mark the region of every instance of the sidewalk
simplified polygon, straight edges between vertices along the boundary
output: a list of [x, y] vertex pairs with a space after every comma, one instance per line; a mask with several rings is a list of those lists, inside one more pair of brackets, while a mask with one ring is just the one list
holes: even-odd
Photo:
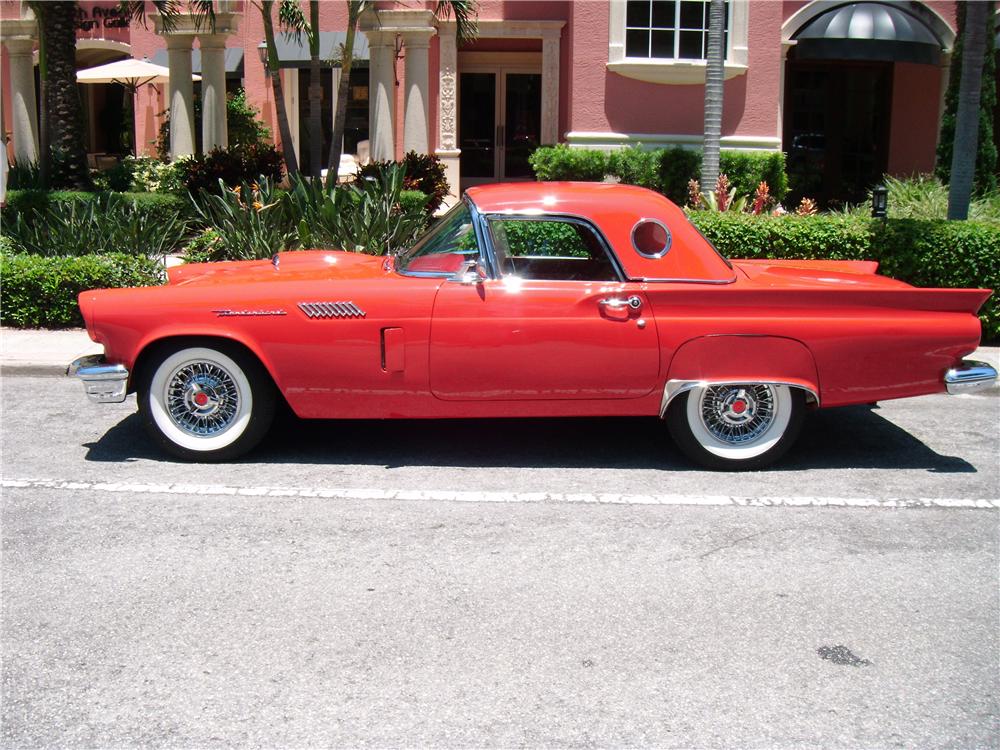
[[[29, 330], [0, 327], [0, 372], [7, 375], [64, 375], [67, 365], [75, 359], [85, 355], [103, 352], [103, 346], [90, 340], [84, 329], [51, 330]], [[968, 358], [987, 362], [996, 368], [1000, 368], [1000, 346], [982, 347]]]
[[0, 372], [5, 375], [64, 375], [67, 367], [74, 359], [90, 354], [103, 353], [103, 346], [91, 341], [85, 329], [47, 330], [4, 328], [0, 329]]

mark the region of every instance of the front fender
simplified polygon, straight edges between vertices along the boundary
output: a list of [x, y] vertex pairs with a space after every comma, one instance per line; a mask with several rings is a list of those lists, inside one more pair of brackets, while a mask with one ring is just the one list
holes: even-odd
[[698, 385], [732, 383], [763, 383], [788, 385], [805, 390], [815, 404], [819, 404], [820, 383], [814, 357], [807, 347], [798, 340], [783, 337], [760, 335], [727, 335], [704, 336], [687, 341], [678, 348], [670, 361], [661, 409], [661, 416], [665, 413], [670, 401], [676, 396]]

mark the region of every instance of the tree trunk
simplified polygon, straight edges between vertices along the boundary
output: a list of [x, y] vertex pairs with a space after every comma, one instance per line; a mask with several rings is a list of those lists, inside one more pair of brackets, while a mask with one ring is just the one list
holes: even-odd
[[319, 12], [319, 0], [310, 0], [310, 31], [309, 35], [310, 49], [310, 83], [308, 91], [309, 100], [310, 164], [309, 172], [312, 177], [320, 178], [322, 169], [322, 139], [321, 110], [322, 88], [320, 80]]
[[[39, 175], [40, 187], [45, 190], [51, 189], [51, 163], [48, 107], [44, 105], [47, 99], [47, 79], [48, 73], [46, 41], [44, 35], [39, 34], [39, 61], [38, 65], [39, 77], [39, 101], [43, 106], [39, 107]], [[34, 13], [40, 28], [44, 11], [43, 3], [35, 2], [30, 5]]]
[[726, 9], [725, 0], [711, 0], [709, 8], [709, 24], [707, 42], [706, 77], [704, 105], [704, 134], [701, 182], [703, 191], [713, 191], [719, 175], [719, 164], [723, 101], [724, 62], [725, 58], [724, 30]]
[[360, 3], [355, 0], [348, 0], [348, 20], [336, 106], [333, 130], [328, 158], [328, 168], [327, 185], [337, 184], [339, 165], [342, 153], [343, 139], [346, 122], [346, 112], [349, 94], [350, 76], [353, 63], [353, 51], [357, 29]]
[[273, 0], [262, 0], [261, 7], [266, 46], [268, 51], [267, 62], [267, 69], [273, 92], [284, 161], [289, 176], [297, 174], [299, 170], [289, 126], [279, 69], [279, 62], [275, 42], [272, 16]]
[[979, 130], [979, 104], [982, 82], [982, 71], [986, 46], [985, 34], [989, 4], [982, 2], [972, 2], [965, 7], [966, 17], [961, 76], [956, 117], [955, 136], [952, 156], [948, 206], [948, 219], [967, 220], [975, 171]]
[[84, 122], [76, 75], [76, 3], [62, 0], [45, 3], [40, 32], [45, 39], [47, 62], [46, 99], [42, 106], [48, 109], [50, 144], [53, 157], [54, 176], [57, 183], [85, 190], [92, 189], [93, 185], [90, 177], [84, 140]]

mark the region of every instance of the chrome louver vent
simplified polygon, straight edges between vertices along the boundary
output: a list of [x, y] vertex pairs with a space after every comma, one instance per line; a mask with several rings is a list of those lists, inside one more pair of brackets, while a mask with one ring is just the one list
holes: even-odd
[[309, 318], [338, 318], [365, 317], [366, 313], [352, 302], [348, 301], [340, 301], [336, 302], [308, 302], [299, 303], [298, 306]]

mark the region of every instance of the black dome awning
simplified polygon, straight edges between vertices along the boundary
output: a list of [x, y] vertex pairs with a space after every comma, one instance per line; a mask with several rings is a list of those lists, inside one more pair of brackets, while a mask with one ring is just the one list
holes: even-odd
[[797, 59], [828, 59], [905, 62], [939, 65], [942, 42], [925, 23], [900, 5], [876, 2], [857, 2], [838, 6], [814, 18], [795, 34], [796, 46], [795, 55]]

